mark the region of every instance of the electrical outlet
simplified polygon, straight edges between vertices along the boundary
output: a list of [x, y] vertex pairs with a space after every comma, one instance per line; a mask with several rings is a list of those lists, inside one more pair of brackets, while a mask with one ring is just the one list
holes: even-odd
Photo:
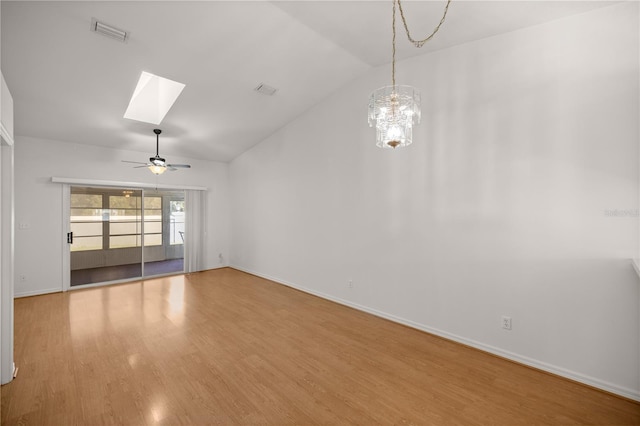
[[19, 278], [20, 282], [26, 282], [26, 276], [24, 275], [20, 275]]
[[511, 330], [512, 328], [512, 318], [508, 316], [502, 316], [502, 328], [507, 330]]
[[352, 280], [348, 280], [348, 288], [352, 289], [353, 287], [353, 282]]

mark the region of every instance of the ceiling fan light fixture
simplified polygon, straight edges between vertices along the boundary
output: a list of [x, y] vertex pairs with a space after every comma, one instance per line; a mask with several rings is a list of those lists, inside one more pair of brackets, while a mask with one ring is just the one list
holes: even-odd
[[140, 164], [134, 168], [148, 168], [153, 174], [157, 175], [161, 175], [167, 170], [174, 171], [180, 169], [188, 169], [192, 167], [187, 164], [168, 164], [165, 159], [159, 156], [159, 136], [162, 132], [161, 129], [154, 129], [153, 131], [156, 136], [156, 154], [154, 157], [150, 157], [148, 163], [145, 163], [133, 161], [121, 160], [124, 162], [129, 163]]
[[157, 165], [153, 164], [147, 167], [153, 173], [156, 175], [160, 175], [164, 173], [166, 171], [167, 167], [163, 165]]

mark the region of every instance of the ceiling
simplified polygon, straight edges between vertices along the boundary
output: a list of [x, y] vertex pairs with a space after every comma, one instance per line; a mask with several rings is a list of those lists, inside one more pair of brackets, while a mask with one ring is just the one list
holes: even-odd
[[[1, 67], [15, 103], [15, 134], [150, 153], [155, 150], [154, 127], [162, 128], [160, 152], [170, 161], [171, 155], [229, 162], [344, 85], [373, 68], [390, 62], [391, 22], [391, 1], [191, 1], [68, 1], [1, 1]], [[398, 60], [564, 17], [615, 3], [590, 1], [452, 1], [446, 22], [436, 37], [419, 50], [409, 44], [401, 26], [398, 30]], [[142, 70], [186, 84], [185, 89], [159, 126], [126, 119], [122, 117]], [[414, 38], [424, 37], [438, 23], [445, 1], [407, 1], [402, 3]], [[92, 17], [130, 33], [127, 43], [122, 43], [89, 31]], [[279, 89], [274, 96], [266, 96], [253, 91], [262, 82]], [[363, 99], [363, 118], [368, 100]]]

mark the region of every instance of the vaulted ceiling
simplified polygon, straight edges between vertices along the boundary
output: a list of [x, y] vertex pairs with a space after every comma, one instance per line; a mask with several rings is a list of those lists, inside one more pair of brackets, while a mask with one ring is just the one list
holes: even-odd
[[[152, 129], [159, 126], [163, 131], [161, 142], [163, 154], [222, 161], [230, 161], [344, 85], [373, 68], [390, 62], [392, 1], [370, 1], [157, 1], [1, 1], [1, 66], [15, 102], [15, 133], [21, 135], [152, 153], [156, 146]], [[399, 25], [398, 29], [398, 59], [405, 58], [553, 20], [612, 4], [606, 1], [452, 1], [446, 23], [436, 37], [419, 50], [410, 45]], [[124, 119], [123, 115], [142, 70], [187, 84], [184, 90], [160, 126]], [[446, 1], [407, 1], [403, 5], [412, 32], [417, 38], [426, 35], [439, 21]], [[92, 17], [130, 33], [127, 43], [122, 43], [89, 31]], [[253, 91], [262, 82], [279, 89], [274, 96], [266, 96]], [[366, 122], [367, 99], [363, 99], [363, 122]]]

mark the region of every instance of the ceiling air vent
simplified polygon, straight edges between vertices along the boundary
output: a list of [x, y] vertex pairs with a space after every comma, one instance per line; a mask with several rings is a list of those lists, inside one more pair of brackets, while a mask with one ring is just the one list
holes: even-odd
[[111, 26], [92, 18], [91, 25], [91, 31], [111, 38], [122, 42], [126, 42], [129, 33]]
[[254, 90], [259, 93], [269, 96], [271, 96], [275, 94], [277, 90], [276, 88], [270, 86], [263, 83], [260, 83]]

